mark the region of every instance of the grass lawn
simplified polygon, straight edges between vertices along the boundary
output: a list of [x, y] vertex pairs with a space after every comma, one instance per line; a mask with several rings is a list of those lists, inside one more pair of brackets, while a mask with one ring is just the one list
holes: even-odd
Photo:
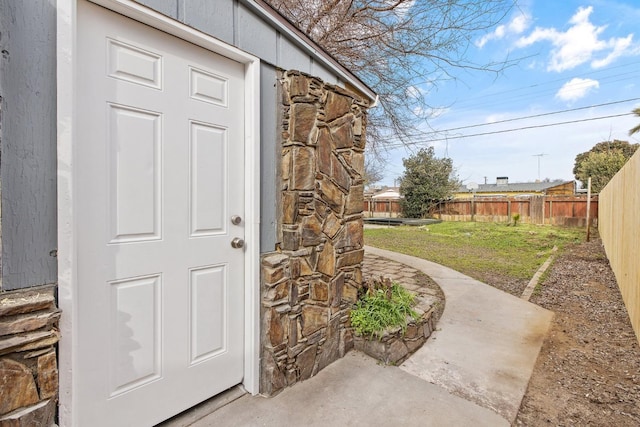
[[553, 247], [557, 246], [560, 251], [569, 244], [585, 241], [585, 233], [584, 229], [522, 224], [514, 227], [502, 224], [475, 222], [445, 222], [424, 227], [401, 226], [397, 227], [368, 229], [364, 230], [365, 244], [410, 255], [429, 260], [446, 266], [489, 284], [519, 296], [530, 279], [550, 254]]

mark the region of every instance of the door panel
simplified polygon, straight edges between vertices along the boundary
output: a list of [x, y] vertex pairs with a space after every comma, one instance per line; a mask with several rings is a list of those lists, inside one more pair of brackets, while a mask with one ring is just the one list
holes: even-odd
[[243, 65], [85, 1], [78, 2], [78, 129], [74, 157], [78, 272], [77, 346], [74, 352], [76, 425], [140, 426], [153, 425], [242, 381], [244, 348], [244, 251], [230, 248], [232, 237], [244, 237], [243, 225], [231, 224], [231, 215], [244, 216], [244, 70]]

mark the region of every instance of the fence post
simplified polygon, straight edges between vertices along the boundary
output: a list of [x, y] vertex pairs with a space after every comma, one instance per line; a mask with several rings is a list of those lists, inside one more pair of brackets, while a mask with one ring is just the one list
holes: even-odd
[[471, 221], [473, 222], [475, 219], [475, 202], [474, 198], [472, 198], [470, 204], [471, 202]]
[[591, 177], [588, 178], [587, 191], [587, 199], [586, 220], [587, 224], [586, 225], [586, 241], [589, 242], [590, 240], [590, 216], [591, 194]]

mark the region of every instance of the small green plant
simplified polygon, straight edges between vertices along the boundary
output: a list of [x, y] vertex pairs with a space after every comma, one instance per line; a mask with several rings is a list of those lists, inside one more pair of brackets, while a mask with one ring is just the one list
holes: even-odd
[[517, 226], [518, 222], [520, 219], [520, 215], [521, 214], [517, 213], [512, 216], [513, 220], [513, 225], [516, 226]]
[[418, 315], [413, 309], [415, 297], [396, 283], [391, 283], [389, 279], [382, 279], [368, 282], [363, 286], [358, 302], [351, 312], [351, 324], [357, 334], [372, 337], [376, 335], [381, 337], [384, 330], [389, 327], [401, 327], [404, 332], [407, 326], [408, 319], [417, 319]]

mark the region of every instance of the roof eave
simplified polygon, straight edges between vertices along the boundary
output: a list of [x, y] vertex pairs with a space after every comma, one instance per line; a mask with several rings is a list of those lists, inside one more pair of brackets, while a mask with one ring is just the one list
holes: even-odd
[[287, 35], [293, 42], [308, 53], [315, 59], [326, 65], [346, 82], [363, 95], [367, 97], [371, 103], [369, 107], [374, 107], [378, 101], [378, 95], [352, 72], [341, 64], [321, 47], [288, 20], [269, 5], [263, 0], [239, 0], [246, 6]]

